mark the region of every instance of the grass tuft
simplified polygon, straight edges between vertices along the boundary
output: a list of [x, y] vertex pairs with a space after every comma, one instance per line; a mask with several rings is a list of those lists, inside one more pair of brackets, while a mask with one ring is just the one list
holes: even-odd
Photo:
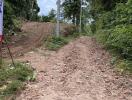
[[62, 47], [68, 43], [68, 40], [64, 37], [60, 36], [60, 37], [53, 36], [49, 36], [46, 41], [45, 44], [46, 48], [48, 48], [50, 50], [55, 50], [53, 51], [57, 50]]
[[26, 81], [30, 81], [28, 80], [32, 79], [33, 75], [33, 71], [32, 68], [23, 63], [18, 63], [17, 62], [16, 67], [14, 67], [11, 65], [7, 66], [9, 65], [5, 65], [4, 67], [0, 68], [0, 100], [7, 100], [7, 98], [11, 96], [16, 94], [19, 91], [17, 90], [21, 90], [24, 86], [24, 82]]
[[123, 74], [132, 74], [132, 62], [128, 60], [119, 60], [116, 65], [117, 66], [119, 71]]

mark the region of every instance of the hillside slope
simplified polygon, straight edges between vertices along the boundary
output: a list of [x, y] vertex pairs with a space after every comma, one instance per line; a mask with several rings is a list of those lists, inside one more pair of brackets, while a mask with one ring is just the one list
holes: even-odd
[[[17, 35], [11, 36], [11, 40], [8, 45], [9, 45], [10, 48], [13, 55], [14, 56], [18, 56], [22, 55], [28, 51], [29, 51], [40, 45], [41, 45], [42, 42], [44, 38], [45, 38], [50, 34], [52, 33], [54, 28], [54, 24], [52, 23], [47, 23], [31, 22], [26, 22], [28, 23], [24, 23], [22, 27], [22, 31], [21, 33]], [[2, 53], [3, 53], [3, 57], [8, 57], [9, 55], [5, 44], [3, 44], [3, 48]]]

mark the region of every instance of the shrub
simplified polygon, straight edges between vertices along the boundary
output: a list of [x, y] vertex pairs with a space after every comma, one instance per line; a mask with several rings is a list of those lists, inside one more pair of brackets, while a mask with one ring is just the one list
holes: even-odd
[[115, 28], [112, 32], [108, 38], [107, 43], [108, 45], [114, 48], [122, 55], [127, 58], [127, 57], [132, 58], [132, 26], [127, 26], [122, 25], [115, 27]]
[[69, 42], [66, 40], [67, 39], [61, 36], [59, 37], [53, 36], [49, 36], [47, 39], [45, 44], [48, 49], [51, 50], [57, 50], [63, 46]]
[[132, 72], [132, 62], [128, 60], [122, 60], [118, 61], [117, 65], [119, 69], [120, 72], [124, 73], [124, 72], [128, 74], [131, 74]]
[[7, 95], [14, 94], [16, 92], [18, 92], [16, 91], [22, 87], [22, 82], [18, 80], [16, 80], [7, 85], [7, 88], [3, 91], [3, 95]]
[[122, 59], [124, 60], [119, 63], [118, 62], [118, 66], [120, 66], [120, 68], [124, 68], [131, 71], [132, 61], [132, 15], [132, 0], [128, 0], [128, 1], [129, 2], [125, 1], [121, 3], [117, 2], [114, 7], [113, 9], [107, 11], [105, 10], [102, 11], [97, 14], [99, 16], [95, 18], [94, 19], [94, 20], [92, 24], [91, 23], [91, 28], [92, 32], [96, 33], [95, 37], [96, 35], [97, 40], [101, 41], [107, 47], [112, 51], [118, 55], [120, 59]]

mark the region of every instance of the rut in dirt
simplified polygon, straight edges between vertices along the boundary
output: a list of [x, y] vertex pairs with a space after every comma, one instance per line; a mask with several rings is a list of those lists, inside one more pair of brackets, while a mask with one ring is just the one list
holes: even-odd
[[132, 100], [132, 79], [130, 78], [117, 75], [113, 68], [111, 67], [110, 62], [110, 54], [103, 49], [100, 45], [96, 43], [95, 39], [94, 39], [90, 37], [82, 37], [70, 43], [57, 52], [52, 54], [48, 57], [45, 57], [45, 55], [36, 51], [34, 53], [30, 53], [26, 54], [23, 58], [20, 58], [20, 60], [28, 60], [30, 61], [32, 66], [37, 70], [38, 74], [36, 82], [28, 84], [27, 87], [17, 99], [18, 100]]

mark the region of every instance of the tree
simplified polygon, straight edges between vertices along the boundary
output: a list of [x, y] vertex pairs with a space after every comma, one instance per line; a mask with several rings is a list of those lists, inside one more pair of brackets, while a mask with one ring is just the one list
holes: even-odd
[[81, 0], [65, 0], [62, 5], [64, 12], [64, 18], [67, 18], [72, 20], [73, 24], [79, 25], [80, 17], [80, 13], [81, 9], [80, 11], [81, 7]]
[[8, 33], [9, 30], [15, 31], [14, 30], [19, 26], [15, 23], [20, 20], [17, 19], [25, 18], [23, 19], [30, 20], [37, 20], [38, 16], [38, 13], [40, 9], [39, 8], [37, 4], [37, 0], [5, 0], [4, 7], [4, 31], [7, 31], [4, 33]]
[[37, 0], [7, 0], [4, 2], [9, 2], [10, 4], [10, 5], [14, 11], [14, 15], [18, 17], [22, 17], [28, 19], [28, 20], [32, 18], [34, 14], [35, 17], [38, 13], [40, 9], [39, 8], [37, 4]]
[[45, 16], [44, 14], [42, 17], [42, 21], [45, 22], [52, 22], [53, 20], [53, 23], [56, 19], [55, 16], [56, 18], [56, 13], [54, 9], [51, 9], [51, 10], [48, 15]]
[[52, 8], [48, 15], [50, 19], [50, 20], [54, 20], [56, 16], [56, 11], [53, 9]]

